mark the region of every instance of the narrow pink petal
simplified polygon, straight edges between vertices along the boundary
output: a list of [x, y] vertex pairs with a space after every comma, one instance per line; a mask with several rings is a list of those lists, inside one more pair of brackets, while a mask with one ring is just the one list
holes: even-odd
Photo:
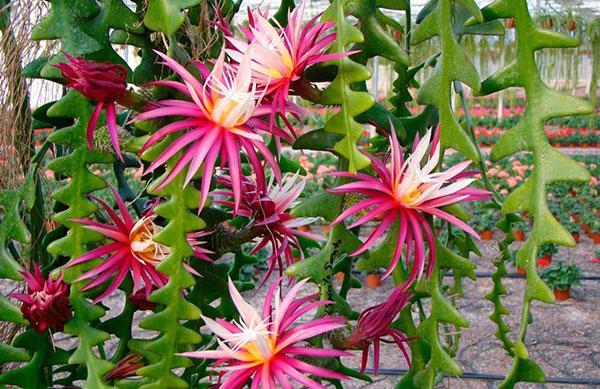
[[87, 125], [86, 135], [89, 149], [93, 151], [94, 142], [94, 138], [93, 140], [95, 130], [101, 113], [104, 106], [104, 102], [98, 102], [95, 107], [93, 112]]

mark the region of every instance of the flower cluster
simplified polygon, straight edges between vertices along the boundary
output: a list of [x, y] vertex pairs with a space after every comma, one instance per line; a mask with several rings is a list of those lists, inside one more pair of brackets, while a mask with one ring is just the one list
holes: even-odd
[[[412, 151], [401, 146], [392, 127], [388, 138], [390, 150], [382, 155], [363, 152], [371, 161], [371, 167], [356, 173], [338, 171], [329, 153], [298, 157], [307, 174], [302, 178], [282, 162], [282, 142], [293, 143], [299, 132], [291, 122], [305, 123], [310, 112], [292, 101], [291, 95], [311, 96], [320, 91], [306, 78], [307, 68], [347, 56], [354, 52], [328, 53], [336, 37], [334, 21], [319, 22], [320, 14], [303, 24], [305, 5], [301, 4], [287, 15], [287, 23], [284, 27], [259, 9], [248, 9], [248, 26], [240, 25], [238, 37], [217, 10], [221, 22], [214, 23], [224, 31], [224, 45], [217, 58], [209, 62], [178, 62], [182, 56], [171, 56], [155, 51], [163, 71], [171, 75], [149, 83], [144, 97], [159, 96], [142, 110], [130, 106], [137, 114], [124, 127], [135, 123], [138, 131], [154, 128], [144, 139], [138, 155], [144, 161], [136, 176], [158, 181], [151, 188], [158, 193], [168, 185], [199, 188], [198, 212], [208, 226], [206, 230], [187, 232], [186, 239], [196, 259], [211, 262], [226, 253], [236, 253], [233, 269], [224, 276], [214, 273], [198, 274], [190, 264], [184, 263], [185, 270], [198, 277], [215, 277], [238, 279], [241, 245], [253, 242], [251, 257], [266, 248], [268, 266], [261, 288], [278, 269], [280, 277], [267, 289], [262, 311], [255, 310], [228, 279], [228, 296], [220, 296], [223, 307], [232, 301], [240, 317], [228, 320], [233, 311], [212, 306], [213, 299], [202, 306], [202, 322], [215, 336], [215, 342], [204, 343], [201, 350], [180, 354], [186, 357], [215, 360], [214, 370], [219, 371], [218, 387], [291, 388], [298, 385], [323, 389], [322, 380], [342, 380], [348, 377], [328, 359], [354, 355], [344, 350], [358, 350], [362, 353], [361, 374], [365, 370], [372, 345], [374, 372], [378, 374], [381, 343], [395, 344], [411, 366], [407, 345], [410, 339], [393, 324], [402, 310], [410, 306], [410, 286], [424, 274], [431, 275], [436, 258], [436, 238], [432, 228], [436, 217], [477, 238], [476, 231], [445, 208], [450, 205], [490, 198], [488, 191], [471, 187], [478, 173], [466, 170], [471, 162], [466, 160], [440, 171], [441, 154], [439, 129], [414, 139]], [[336, 310], [327, 296], [340, 297], [322, 286], [318, 294], [300, 295], [309, 279], [290, 278], [287, 295], [283, 296], [283, 270], [294, 262], [304, 260], [305, 239], [320, 240], [320, 236], [302, 229], [318, 218], [293, 216], [292, 210], [302, 193], [311, 192], [308, 183], [344, 197], [345, 208], [330, 224], [347, 223], [349, 228], [371, 227], [366, 238], [349, 256], [360, 256], [387, 236], [396, 244], [385, 277], [390, 275], [404, 257], [410, 269], [406, 282], [395, 287], [386, 301], [363, 310], [353, 328], [345, 318], [329, 316]], [[177, 274], [168, 271], [167, 257], [180, 260], [178, 246], [170, 246], [167, 237], [173, 229], [153, 211], [160, 198], [146, 211], [133, 213], [115, 188], [110, 186], [113, 201], [90, 196], [100, 210], [93, 217], [68, 220], [102, 236], [101, 244], [67, 263], [66, 267], [88, 265], [76, 281], [84, 283], [80, 290], [98, 303], [132, 280], [129, 302], [141, 310], [154, 310], [160, 298], [149, 298], [155, 290], [175, 284], [175, 296], [203, 298], [200, 289], [187, 290], [190, 284], [177, 283]], [[92, 149], [94, 133], [104, 110], [111, 142], [118, 157], [124, 162], [118, 138], [123, 129], [117, 127], [116, 104], [126, 105], [135, 91], [127, 91], [127, 70], [122, 66], [67, 56], [67, 62], [57, 65], [67, 85], [97, 104], [87, 126], [87, 141]], [[71, 317], [67, 288], [61, 277], [44, 279], [36, 266], [34, 275], [24, 272], [29, 291], [12, 296], [22, 301], [22, 312], [39, 333], [49, 328], [61, 329]], [[109, 381], [131, 377], [148, 362], [153, 362], [143, 351], [125, 356], [104, 378]], [[218, 231], [233, 231], [243, 238], [224, 249]], [[345, 258], [348, 251], [345, 242], [327, 242], [333, 249]], [[516, 163], [512, 169], [521, 176], [530, 168]], [[335, 331], [328, 339], [340, 349], [329, 349], [322, 336]], [[487, 175], [500, 177], [502, 173], [490, 169]], [[369, 138], [358, 147], [378, 143]], [[334, 268], [334, 254], [328, 254], [330, 265]], [[304, 317], [315, 310], [317, 314], [311, 319]], [[196, 270], [207, 264], [194, 262]], [[185, 207], [194, 208], [185, 197]], [[330, 233], [334, 239], [339, 227]], [[205, 207], [211, 201], [216, 207]]]

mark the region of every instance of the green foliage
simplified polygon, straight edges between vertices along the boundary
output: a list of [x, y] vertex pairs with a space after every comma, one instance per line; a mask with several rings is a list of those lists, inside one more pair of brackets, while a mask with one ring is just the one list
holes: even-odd
[[[92, 0], [51, 0], [52, 5], [48, 14], [32, 30], [32, 40], [47, 40], [58, 39], [61, 43], [61, 49], [68, 54], [75, 56], [82, 56], [99, 61], [108, 61], [128, 66], [114, 50], [109, 40], [109, 34], [112, 29], [122, 30], [131, 33], [142, 33], [144, 30], [136, 14], [125, 5], [122, 0], [106, 0], [99, 2]], [[50, 65], [64, 60], [64, 56], [59, 55], [52, 59], [39, 70], [42, 77], [57, 78], [60, 72]]]
[[[74, 259], [85, 253], [87, 244], [97, 239], [97, 234], [72, 221], [72, 219], [88, 217], [97, 209], [96, 205], [88, 199], [87, 194], [105, 187], [104, 181], [87, 169], [90, 164], [110, 162], [113, 157], [97, 151], [92, 152], [86, 147], [85, 130], [93, 109], [89, 101], [76, 91], [71, 90], [48, 110], [48, 116], [55, 118], [71, 118], [75, 120], [72, 125], [57, 130], [48, 137], [51, 142], [71, 149], [70, 153], [51, 161], [47, 167], [65, 178], [65, 183], [52, 194], [55, 200], [65, 206], [64, 210], [53, 215], [55, 220], [69, 229], [67, 235], [52, 242], [48, 247], [48, 251], [55, 255]], [[108, 388], [103, 382], [103, 377], [112, 367], [111, 363], [98, 357], [94, 349], [110, 338], [108, 333], [94, 328], [90, 324], [104, 315], [104, 311], [100, 306], [89, 304], [80, 290], [83, 284], [75, 281], [83, 272], [82, 265], [65, 270], [65, 280], [71, 284], [70, 300], [74, 313], [73, 319], [66, 324], [64, 331], [79, 338], [78, 346], [69, 359], [69, 363], [86, 365], [87, 371], [86, 388]]]
[[[573, 239], [551, 214], [546, 201], [547, 185], [557, 181], [586, 181], [590, 175], [579, 165], [562, 154], [554, 150], [549, 144], [544, 133], [544, 122], [549, 118], [590, 113], [593, 109], [584, 101], [557, 93], [544, 84], [538, 72], [535, 59], [535, 51], [545, 48], [574, 47], [579, 43], [571, 38], [535, 27], [528, 10], [526, 1], [522, 0], [517, 1], [497, 0], [482, 10], [483, 17], [487, 21], [503, 18], [514, 18], [516, 22], [517, 56], [515, 61], [483, 82], [480, 93], [487, 94], [510, 87], [519, 86], [524, 88], [527, 101], [527, 108], [522, 120], [496, 143], [491, 154], [492, 159], [497, 160], [520, 151], [533, 152], [535, 168], [529, 179], [509, 196], [503, 206], [503, 213], [526, 212], [533, 216], [534, 222], [531, 235], [517, 253], [517, 264], [527, 269], [527, 279], [518, 345], [522, 346], [525, 352], [517, 352], [516, 345], [514, 350], [516, 357], [512, 368], [501, 387], [513, 387], [516, 382], [524, 380], [538, 382], [545, 380], [543, 372], [528, 358], [524, 344], [530, 309], [533, 299], [551, 303], [554, 299], [552, 293], [539, 277], [536, 271], [536, 255], [539, 246], [547, 241], [569, 246], [575, 245]], [[476, 24], [478, 20], [472, 19], [469, 24]]]
[[[354, 117], [370, 108], [374, 102], [373, 96], [366, 92], [356, 92], [351, 89], [351, 84], [369, 79], [371, 75], [368, 69], [364, 65], [358, 64], [349, 58], [345, 57], [330, 62], [338, 67], [338, 71], [336, 77], [333, 81], [323, 92], [321, 103], [331, 105], [340, 105], [340, 111], [329, 119], [325, 124], [324, 130], [331, 133], [343, 135], [342, 139], [334, 145], [333, 149], [349, 161], [349, 171], [354, 172], [369, 165], [369, 159], [358, 151], [356, 144], [363, 132], [362, 126], [354, 120]], [[337, 36], [332, 46], [332, 52], [337, 53], [345, 52], [350, 44], [363, 42], [363, 34], [345, 18], [345, 6], [350, 0], [334, 0], [324, 13], [322, 19], [324, 21], [332, 21], [336, 23]]]
[[479, 77], [474, 66], [468, 59], [456, 40], [452, 28], [452, 8], [454, 4], [463, 4], [476, 19], [483, 22], [481, 13], [474, 0], [439, 0], [428, 3], [431, 11], [417, 26], [412, 34], [412, 44], [416, 45], [438, 35], [441, 43], [441, 52], [438, 58], [433, 75], [423, 85], [419, 91], [417, 102], [424, 104], [435, 105], [439, 111], [441, 136], [440, 141], [442, 147], [450, 147], [462, 153], [469, 159], [475, 161], [479, 161], [479, 156], [473, 142], [461, 127], [452, 109], [452, 86], [455, 80], [467, 84], [476, 93], [480, 90], [480, 84]]
[[[155, 208], [156, 214], [167, 219], [169, 224], [155, 237], [155, 241], [169, 247], [171, 253], [157, 266], [157, 270], [169, 277], [169, 282], [162, 288], [157, 290], [150, 296], [149, 301], [163, 305], [163, 309], [144, 319], [140, 323], [141, 328], [161, 333], [151, 340], [135, 340], [130, 342], [130, 347], [136, 352], [144, 356], [149, 363], [138, 371], [140, 375], [150, 378], [150, 382], [144, 384], [141, 388], [187, 388], [188, 384], [174, 373], [173, 369], [191, 366], [191, 361], [187, 358], [177, 355], [183, 345], [196, 344], [202, 340], [199, 334], [180, 323], [185, 320], [197, 320], [200, 316], [200, 310], [193, 304], [187, 301], [182, 294], [183, 290], [194, 285], [195, 281], [184, 266], [184, 259], [194, 254], [186, 238], [186, 233], [199, 230], [205, 227], [205, 222], [189, 210], [198, 207], [199, 192], [189, 185], [183, 189], [185, 170], [163, 188], [159, 190], [155, 189], [167, 175], [168, 171], [150, 187], [151, 193], [169, 199]], [[149, 150], [150, 156], [154, 153], [159, 146]], [[170, 163], [177, 161], [175, 156]]]
[[457, 328], [467, 328], [470, 324], [451, 303], [444, 296], [444, 290], [442, 286], [442, 272], [446, 270], [473, 271], [476, 266], [471, 261], [456, 254], [437, 241], [436, 246], [436, 262], [430, 279], [417, 286], [417, 290], [425, 292], [431, 297], [431, 311], [429, 317], [422, 321], [417, 328], [417, 334], [427, 342], [431, 349], [431, 357], [424, 370], [417, 372], [414, 376], [414, 383], [416, 387], [425, 387], [430, 388], [435, 386], [435, 380], [438, 373], [443, 372], [454, 375], [462, 374], [460, 367], [452, 358], [447, 349], [440, 340], [439, 327], [441, 323], [451, 324]]
[[557, 261], [550, 266], [542, 269], [540, 275], [549, 287], [558, 290], [569, 290], [572, 286], [580, 284], [580, 277], [583, 270], [574, 264], [568, 264], [563, 261]]
[[201, 0], [149, 0], [144, 18], [144, 24], [151, 30], [165, 33], [169, 37], [173, 36], [183, 23], [185, 18], [184, 10], [197, 5], [200, 4]]

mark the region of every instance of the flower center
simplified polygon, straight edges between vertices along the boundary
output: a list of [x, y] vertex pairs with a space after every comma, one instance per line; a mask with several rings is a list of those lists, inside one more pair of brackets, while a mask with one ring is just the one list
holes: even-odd
[[148, 265], [157, 266], [170, 252], [170, 248], [154, 241], [153, 238], [162, 228], [152, 221], [156, 218], [155, 214], [154, 216], [141, 218], [133, 227], [129, 235], [130, 245], [130, 249], [135, 258]]
[[413, 205], [415, 201], [419, 198], [422, 193], [417, 185], [408, 190], [401, 196], [400, 200], [404, 205], [409, 206]]

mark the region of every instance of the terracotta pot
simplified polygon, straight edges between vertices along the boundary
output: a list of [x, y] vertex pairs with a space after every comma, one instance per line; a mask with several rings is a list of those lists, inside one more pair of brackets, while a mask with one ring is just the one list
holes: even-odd
[[524, 231], [517, 230], [513, 231], [513, 233], [514, 236], [516, 241], [523, 241], [525, 236]]
[[482, 240], [484, 240], [488, 241], [493, 239], [493, 231], [489, 230], [484, 230], [480, 232], [480, 236]]
[[546, 267], [550, 265], [552, 261], [552, 256], [550, 255], [545, 255], [537, 259], [537, 265], [539, 268]]
[[381, 275], [379, 274], [367, 274], [365, 280], [367, 285], [372, 288], [377, 288], [381, 286]]
[[600, 233], [591, 233], [590, 236], [591, 239], [593, 240], [594, 244], [600, 244]]
[[340, 281], [343, 281], [344, 277], [344, 272], [338, 272], [335, 274], [335, 278]]
[[593, 234], [591, 227], [587, 224], [581, 224], [581, 227], [584, 232], [591, 238]]
[[572, 233], [572, 236], [576, 243], [578, 244], [580, 240], [580, 234], [578, 233]]
[[518, 267], [517, 270], [517, 274], [524, 275], [528, 274], [527, 273], [526, 269], [521, 267]]
[[554, 295], [556, 300], [561, 301], [563, 301], [568, 299], [571, 297], [570, 294], [570, 288], [569, 288], [565, 290], [559, 290], [555, 288], [553, 291]]

